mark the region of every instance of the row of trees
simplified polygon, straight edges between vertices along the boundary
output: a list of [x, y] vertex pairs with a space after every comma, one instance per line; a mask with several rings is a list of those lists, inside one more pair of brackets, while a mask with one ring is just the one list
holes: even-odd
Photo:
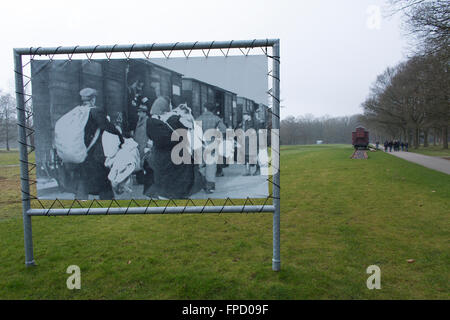
[[393, 68], [386, 69], [377, 79], [371, 89], [371, 94], [363, 104], [364, 114], [362, 121], [373, 131], [390, 138], [402, 139], [413, 143], [414, 147], [418, 148], [423, 134], [423, 145], [427, 146], [431, 132], [435, 141], [438, 136], [443, 144], [444, 148], [448, 148], [448, 127], [450, 123], [450, 110], [449, 106], [450, 88], [448, 65], [442, 57], [435, 55], [415, 56]]
[[406, 17], [405, 25], [414, 37], [416, 48], [413, 55], [407, 60], [392, 68], [387, 68], [382, 74], [378, 76], [370, 91], [370, 95], [362, 105], [364, 114], [361, 120], [371, 131], [382, 137], [398, 139], [410, 142], [417, 149], [423, 139], [424, 146], [427, 146], [432, 135], [434, 143], [442, 143], [444, 149], [448, 149], [448, 130], [450, 123], [450, 76], [449, 72], [450, 2], [438, 0], [390, 0], [394, 11], [402, 11]]
[[325, 143], [351, 143], [351, 132], [360, 124], [359, 115], [340, 117], [315, 117], [312, 115], [307, 115], [296, 118], [291, 116], [281, 121], [280, 128], [280, 143], [283, 145], [308, 144], [315, 144], [318, 140], [322, 140]]

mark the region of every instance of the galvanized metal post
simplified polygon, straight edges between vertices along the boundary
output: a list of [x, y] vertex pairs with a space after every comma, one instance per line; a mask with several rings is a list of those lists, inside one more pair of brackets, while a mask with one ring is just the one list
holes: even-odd
[[31, 266], [35, 265], [33, 251], [32, 232], [31, 217], [26, 213], [30, 208], [28, 165], [27, 135], [26, 126], [25, 104], [23, 83], [22, 68], [22, 56], [14, 49], [15, 83], [18, 126], [19, 146], [20, 153], [19, 155], [21, 175], [22, 210], [23, 216], [24, 237], [25, 255], [25, 262], [26, 266]]
[[272, 83], [273, 107], [272, 127], [275, 131], [276, 135], [275, 144], [272, 140], [272, 153], [275, 158], [273, 165], [275, 172], [273, 179], [273, 203], [274, 207], [273, 218], [273, 252], [272, 267], [273, 271], [279, 271], [281, 268], [280, 245], [280, 159], [279, 140], [280, 118], [280, 47], [280, 43], [278, 39], [273, 46], [273, 64], [272, 71], [273, 79]]

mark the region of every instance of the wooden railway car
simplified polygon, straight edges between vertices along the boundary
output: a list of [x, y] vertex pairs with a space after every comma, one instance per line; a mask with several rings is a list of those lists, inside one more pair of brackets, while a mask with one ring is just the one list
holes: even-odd
[[216, 94], [215, 96], [216, 100], [216, 104], [218, 107], [218, 115], [222, 118], [224, 122], [227, 127], [231, 128], [233, 124], [233, 108], [236, 104], [237, 95], [230, 91], [220, 88], [216, 87]]
[[267, 129], [271, 128], [271, 122], [270, 111], [267, 105], [266, 105], [260, 103], [255, 111], [255, 116], [256, 120], [259, 124], [259, 128], [262, 128]]
[[143, 95], [149, 98], [151, 103], [159, 96], [165, 96], [169, 98], [173, 107], [175, 107], [182, 103], [182, 74], [153, 63], [145, 59], [134, 59], [129, 61], [128, 68], [126, 73], [127, 77], [127, 86], [130, 86], [135, 80], [140, 79], [144, 81]]
[[368, 148], [369, 140], [369, 132], [363, 127], [357, 127], [353, 133], [352, 131], [352, 145], [353, 145], [355, 149], [366, 149]]
[[182, 102], [186, 102], [191, 109], [195, 119], [202, 114], [202, 108], [205, 103], [209, 102], [216, 105], [216, 112], [218, 116], [222, 118], [227, 127], [231, 127], [233, 123], [233, 111], [236, 104], [236, 99], [237, 95], [234, 93], [225, 89], [206, 83], [197, 79], [183, 77], [182, 82]]
[[242, 124], [244, 114], [250, 115], [251, 119], [250, 123], [250, 127], [254, 128], [255, 126], [255, 111], [257, 108], [257, 104], [252, 100], [244, 97], [238, 96], [237, 99], [237, 109], [236, 111], [237, 125]]
[[210, 94], [208, 94], [208, 84], [192, 78], [182, 78], [182, 102], [187, 104], [191, 109], [195, 119], [202, 114], [202, 107], [205, 103], [210, 102], [214, 102], [213, 96], [210, 89]]

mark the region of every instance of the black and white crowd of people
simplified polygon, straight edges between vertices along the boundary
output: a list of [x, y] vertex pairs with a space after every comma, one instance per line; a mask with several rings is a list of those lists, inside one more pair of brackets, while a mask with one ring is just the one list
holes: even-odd
[[[75, 199], [88, 199], [90, 195], [97, 195], [101, 199], [112, 199], [134, 184], [143, 185], [143, 195], [155, 199], [178, 199], [187, 198], [203, 189], [208, 194], [215, 193], [216, 178], [224, 175], [223, 169], [228, 165], [215, 163], [203, 164], [174, 164], [171, 158], [172, 149], [178, 142], [171, 139], [173, 132], [178, 129], [192, 129], [193, 117], [188, 106], [180, 105], [174, 108], [169, 98], [164, 96], [143, 96], [144, 81], [136, 80], [129, 88], [126, 117], [111, 120], [103, 107], [96, 105], [97, 90], [90, 88], [80, 90], [81, 106], [88, 107], [89, 113], [84, 129], [84, 143], [87, 155], [82, 162], [75, 164], [67, 163], [66, 170], [72, 170], [75, 177]], [[217, 114], [216, 105], [212, 103], [205, 103], [201, 115], [194, 121], [201, 121], [203, 131], [214, 128], [225, 134], [226, 129], [247, 129], [251, 119], [250, 115], [245, 114], [239, 122], [237, 128], [228, 128]], [[244, 175], [260, 175], [259, 164], [250, 165], [247, 152]], [[262, 128], [264, 124], [260, 123], [258, 125]]]

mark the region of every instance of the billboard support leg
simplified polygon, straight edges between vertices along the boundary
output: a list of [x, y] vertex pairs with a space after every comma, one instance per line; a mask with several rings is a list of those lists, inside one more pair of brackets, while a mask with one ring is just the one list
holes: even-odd
[[22, 207], [24, 234], [25, 258], [26, 267], [35, 265], [33, 250], [31, 217], [26, 213], [30, 208], [29, 177], [28, 172], [28, 156], [26, 122], [25, 105], [23, 81], [22, 70], [22, 59], [21, 55], [14, 51], [15, 81], [18, 126], [19, 146], [20, 153], [19, 156], [20, 161], [21, 181]]
[[280, 118], [280, 61], [280, 47], [279, 40], [273, 45], [273, 75], [272, 79], [273, 97], [273, 107], [272, 128], [277, 136], [272, 135], [275, 139], [275, 144], [272, 140], [272, 153], [275, 158], [273, 168], [275, 171], [273, 178], [273, 202], [275, 209], [273, 215], [273, 248], [272, 271], [280, 271], [281, 267], [280, 246], [280, 159], [279, 140]]

